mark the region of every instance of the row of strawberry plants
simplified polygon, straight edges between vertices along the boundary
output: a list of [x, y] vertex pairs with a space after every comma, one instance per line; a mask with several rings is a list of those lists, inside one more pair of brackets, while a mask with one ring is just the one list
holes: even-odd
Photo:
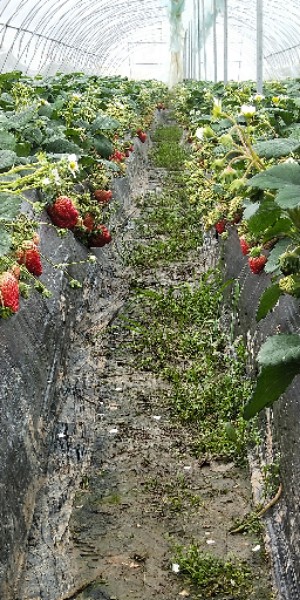
[[[188, 175], [186, 183], [189, 189], [191, 202], [201, 205], [204, 225], [207, 230], [215, 228], [217, 234], [226, 239], [229, 227], [236, 226], [240, 239], [241, 252], [248, 258], [249, 269], [257, 276], [263, 271], [270, 273], [270, 284], [261, 297], [257, 312], [257, 321], [263, 319], [278, 302], [282, 293], [300, 298], [300, 80], [290, 80], [285, 82], [270, 82], [265, 84], [264, 95], [256, 94], [254, 82], [215, 84], [204, 82], [188, 82], [176, 90], [173, 100], [177, 117], [184, 124], [193, 152], [186, 166]], [[255, 390], [244, 411], [245, 418], [250, 418], [279, 398], [300, 370], [300, 336], [295, 333], [270, 336], [263, 345], [257, 357], [260, 370]]]
[[[0, 76], [0, 316], [7, 317], [19, 310], [20, 295], [27, 297], [32, 287], [46, 296], [50, 294], [38, 278], [42, 275], [44, 258], [40, 255], [38, 229], [41, 224], [56, 228], [61, 235], [69, 229], [80, 242], [89, 248], [103, 246], [111, 241], [111, 234], [107, 227], [109, 219], [109, 203], [112, 197], [111, 180], [126, 173], [126, 160], [134, 149], [134, 141], [137, 137], [143, 144], [147, 138], [146, 130], [150, 125], [155, 108], [164, 109], [163, 99], [166, 93], [165, 85], [155, 82], [135, 82], [122, 78], [97, 78], [78, 73], [44, 78], [37, 76], [31, 79], [20, 72], [8, 73]], [[30, 206], [30, 214], [21, 210], [24, 198]], [[79, 282], [69, 276], [70, 284], [74, 287], [81, 287]], [[35, 201], [30, 200], [29, 189], [37, 192]], [[50, 222], [41, 215], [44, 210], [50, 218]], [[90, 254], [90, 260], [96, 259]]]

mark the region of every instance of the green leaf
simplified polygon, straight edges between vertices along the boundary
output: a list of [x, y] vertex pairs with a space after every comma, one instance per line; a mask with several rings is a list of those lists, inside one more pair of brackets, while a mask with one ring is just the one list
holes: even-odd
[[260, 206], [260, 203], [256, 202], [257, 203], [249, 203], [245, 209], [243, 214], [243, 218], [246, 220], [248, 220], [256, 213]]
[[268, 338], [261, 348], [257, 358], [261, 368], [258, 378], [256, 387], [250, 400], [244, 410], [244, 418], [248, 420], [255, 416], [264, 408], [273, 404], [285, 391], [294, 378], [300, 371], [300, 336], [296, 334], [279, 334]]
[[290, 139], [291, 138], [297, 140], [300, 142], [300, 123], [293, 123], [291, 126], [284, 128], [284, 133], [287, 133]]
[[0, 130], [0, 146], [1, 150], [10, 150], [14, 151], [16, 147], [16, 140], [13, 134], [10, 133], [4, 130]]
[[268, 260], [265, 266], [265, 272], [270, 273], [274, 272], [275, 271], [279, 268], [279, 259], [282, 254], [286, 251], [287, 247], [291, 244], [291, 240], [287, 238], [278, 241], [276, 245], [275, 245], [270, 253]]
[[15, 150], [18, 157], [27, 157], [31, 155], [31, 144], [28, 142], [20, 142], [22, 143], [17, 143], [16, 146]]
[[11, 221], [15, 219], [19, 213], [22, 200], [19, 196], [12, 194], [0, 193], [0, 257], [8, 253], [11, 245], [11, 234], [1, 222], [2, 218], [8, 221]]
[[263, 368], [258, 378], [256, 387], [254, 393], [244, 410], [244, 419], [248, 420], [252, 418], [265, 408], [272, 405], [284, 392], [294, 378], [300, 371], [300, 361], [298, 365], [294, 362], [289, 365], [284, 364], [273, 366]]
[[300, 141], [294, 139], [282, 138], [277, 138], [275, 139], [258, 142], [252, 146], [254, 150], [260, 157], [271, 158], [277, 158], [281, 157], [286, 156], [297, 150], [300, 146]]
[[34, 120], [37, 115], [36, 109], [34, 108], [28, 108], [14, 113], [10, 113], [9, 124], [9, 128], [16, 130], [21, 130], [28, 125]]
[[289, 209], [294, 208], [300, 204], [300, 185], [287, 185], [280, 190], [275, 198], [275, 202], [283, 209]]
[[0, 170], [4, 170], [11, 167], [16, 163], [18, 163], [18, 159], [17, 155], [14, 151], [8, 150], [0, 150]]
[[258, 209], [253, 216], [248, 219], [248, 227], [250, 232], [256, 235], [264, 233], [267, 228], [273, 226], [280, 217], [281, 215], [281, 209], [276, 205], [274, 201], [269, 199], [264, 199], [260, 204]]
[[109, 170], [116, 172], [118, 172], [120, 171], [120, 167], [119, 166], [116, 162], [112, 161], [104, 160], [97, 161], [104, 166]]
[[109, 116], [99, 114], [94, 121], [91, 126], [91, 131], [95, 133], [95, 132], [99, 131], [100, 132], [105, 130], [108, 131], [114, 131], [120, 127], [120, 122], [117, 120]]
[[0, 105], [5, 109], [11, 109], [14, 105], [14, 97], [9, 94], [5, 92], [1, 94], [0, 99]]
[[279, 190], [283, 188], [287, 185], [293, 185], [300, 186], [300, 165], [297, 163], [288, 163], [286, 162], [272, 167], [256, 175], [247, 181], [247, 186], [256, 187], [263, 190], [274, 189], [278, 189]]
[[9, 252], [11, 245], [11, 235], [0, 223], [0, 256], [4, 256], [5, 255]]
[[80, 156], [82, 152], [80, 147], [78, 145], [64, 137], [58, 137], [44, 143], [44, 146], [47, 152], [61, 154], [76, 154]]
[[263, 234], [263, 242], [266, 242], [278, 237], [283, 238], [281, 237], [286, 237], [290, 235], [293, 224], [292, 220], [286, 216], [281, 216], [274, 224], [267, 228], [267, 229]]
[[43, 139], [43, 134], [40, 128], [36, 127], [27, 127], [29, 128], [24, 128], [22, 131], [22, 137], [27, 141], [38, 146], [40, 145]]
[[113, 154], [114, 148], [113, 144], [111, 142], [107, 137], [101, 134], [100, 134], [93, 136], [92, 142], [98, 154], [102, 157], [106, 159], [107, 159]]
[[277, 303], [282, 292], [281, 291], [278, 283], [275, 283], [266, 289], [262, 295], [259, 304], [256, 316], [257, 321], [259, 321], [265, 317], [268, 313]]

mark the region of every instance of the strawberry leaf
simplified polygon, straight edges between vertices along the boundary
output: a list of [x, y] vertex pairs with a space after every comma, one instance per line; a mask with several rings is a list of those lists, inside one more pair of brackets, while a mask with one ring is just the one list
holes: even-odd
[[4, 193], [0, 193], [0, 256], [5, 255], [10, 250], [11, 242], [11, 234], [4, 225], [3, 221], [12, 221], [16, 218], [19, 213], [22, 200], [19, 196], [12, 194]]
[[280, 217], [282, 212], [280, 208], [275, 204], [274, 200], [264, 199], [261, 203], [259, 207], [256, 211], [248, 220], [248, 225], [249, 231], [255, 235], [264, 234], [266, 229], [274, 225]]
[[268, 313], [277, 303], [282, 292], [281, 291], [278, 283], [275, 283], [266, 289], [262, 295], [259, 304], [256, 316], [257, 321], [259, 321], [265, 317]]
[[257, 142], [253, 147], [255, 151], [260, 157], [271, 158], [277, 158], [289, 155], [300, 147], [300, 141], [293, 139], [281, 138], [274, 139], [265, 141]]
[[296, 207], [300, 204], [300, 185], [286, 185], [284, 188], [280, 189], [275, 199], [276, 204], [278, 204], [281, 208], [286, 209], [292, 209]]
[[259, 364], [261, 368], [258, 378], [256, 387], [250, 400], [244, 410], [244, 419], [249, 420], [266, 407], [271, 405], [282, 395], [298, 373], [300, 373], [300, 336], [297, 334], [279, 334], [268, 338], [261, 348], [257, 358]]
[[265, 268], [265, 272], [270, 273], [271, 273], [275, 271], [279, 268], [279, 260], [281, 255], [286, 251], [287, 247], [291, 244], [291, 240], [286, 238], [279, 240], [270, 253], [269, 258], [268, 256], [268, 261]]
[[300, 165], [297, 163], [288, 163], [286, 162], [272, 167], [254, 176], [247, 181], [246, 185], [253, 187], [256, 187], [262, 190], [275, 189], [281, 189], [288, 185], [293, 185], [300, 186]]

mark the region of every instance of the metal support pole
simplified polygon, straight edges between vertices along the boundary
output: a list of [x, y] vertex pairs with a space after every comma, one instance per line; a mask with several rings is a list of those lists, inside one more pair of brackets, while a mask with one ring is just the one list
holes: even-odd
[[202, 29], [203, 51], [204, 71], [204, 79], [207, 80], [207, 64], [206, 43], [206, 37], [205, 16], [205, 11], [204, 0], [201, 0], [201, 4], [202, 24]]
[[190, 63], [190, 68], [189, 79], [193, 79], [193, 34], [192, 23], [190, 23], [189, 30], [189, 45]]
[[198, 81], [198, 34], [197, 36], [198, 30], [197, 8], [197, 0], [193, 0], [193, 41], [194, 63], [194, 79]]
[[262, 95], [263, 89], [263, 0], [257, 0], [257, 93]]
[[228, 81], [228, 0], [224, 0], [224, 83], [226, 84]]
[[187, 33], [185, 32], [184, 38], [183, 57], [183, 78], [186, 79], [187, 77]]
[[201, 36], [201, 26], [200, 5], [200, 0], [197, 0], [197, 31], [198, 51], [198, 72], [199, 80], [203, 79], [202, 78], [202, 70], [201, 61], [202, 57]]
[[217, 36], [216, 25], [217, 15], [216, 0], [213, 0], [213, 53], [214, 73], [214, 82], [217, 82]]

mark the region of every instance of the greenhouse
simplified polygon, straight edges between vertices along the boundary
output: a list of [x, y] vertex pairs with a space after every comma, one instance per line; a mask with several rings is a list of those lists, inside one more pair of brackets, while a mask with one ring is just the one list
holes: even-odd
[[115, 0], [0, 0], [0, 507], [0, 600], [272, 600], [300, 599], [300, 401], [300, 3], [292, 0]]

